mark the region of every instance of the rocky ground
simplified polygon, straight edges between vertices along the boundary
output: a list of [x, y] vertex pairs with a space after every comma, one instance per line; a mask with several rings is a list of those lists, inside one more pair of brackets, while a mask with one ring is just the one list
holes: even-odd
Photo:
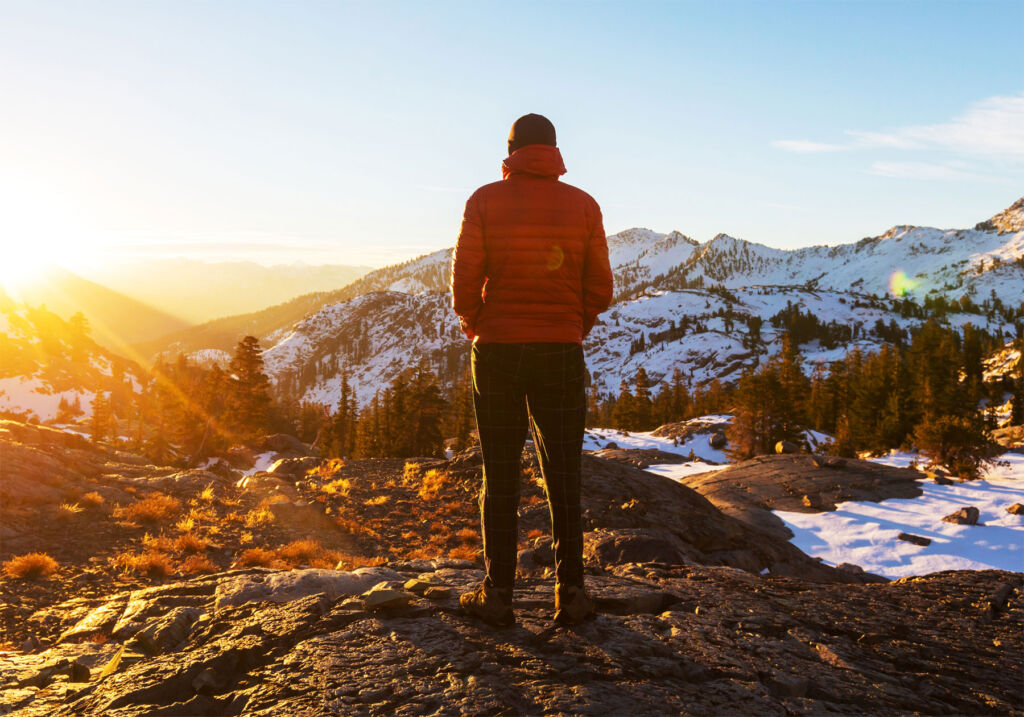
[[[900, 495], [915, 488], [908, 471], [817, 464], [804, 455], [726, 467], [691, 488], [636, 468], [637, 455], [583, 456], [588, 583], [599, 601], [600, 617], [574, 630], [556, 629], [551, 621], [552, 561], [546, 504], [535, 459], [524, 460], [517, 627], [495, 631], [458, 614], [457, 593], [481, 578], [476, 498], [481, 474], [479, 451], [469, 450], [451, 459], [321, 461], [288, 436], [267, 437], [260, 446], [197, 471], [155, 465], [128, 451], [41, 427], [0, 420], [0, 562], [34, 551], [54, 557], [57, 571], [32, 579], [7, 572], [0, 579], [0, 714], [484, 714], [688, 712], [702, 714], [872, 713], [971, 714], [1022, 711], [1022, 575], [996, 572], [951, 572], [892, 583], [851, 570], [835, 570], [805, 555], [762, 516], [771, 507], [822, 509], [842, 497]], [[278, 459], [271, 470], [244, 475], [256, 451]]]

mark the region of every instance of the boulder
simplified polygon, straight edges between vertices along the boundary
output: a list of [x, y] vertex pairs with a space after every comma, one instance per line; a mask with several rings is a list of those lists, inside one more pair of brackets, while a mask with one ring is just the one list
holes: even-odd
[[1018, 502], [1011, 505], [1006, 508], [1007, 512], [1013, 515], [1020, 515], [1024, 514], [1024, 505]]
[[245, 475], [237, 481], [236, 486], [245, 492], [260, 496], [269, 496], [279, 494], [294, 498], [297, 494], [294, 484], [277, 475], [266, 472], [258, 472], [249, 475]]
[[727, 435], [723, 432], [719, 431], [710, 435], [708, 441], [710, 447], [717, 450], [725, 448], [728, 443]]
[[620, 529], [611, 531], [589, 532], [584, 535], [584, 558], [602, 567], [618, 564], [657, 562], [667, 564], [688, 564], [687, 549], [679, 539], [669, 534], [647, 529]]
[[931, 539], [913, 534], [902, 532], [897, 536], [897, 540], [905, 541], [920, 546], [927, 546], [931, 544]]
[[318, 467], [321, 463], [321, 459], [314, 456], [302, 456], [304, 457], [286, 458], [282, 458], [278, 460], [269, 467], [267, 472], [272, 474], [296, 478], [304, 476], [308, 471]]
[[967, 507], [963, 507], [956, 511], [942, 518], [942, 521], [960, 525], [977, 525], [980, 515], [979, 508], [972, 506]]
[[800, 452], [800, 448], [796, 443], [789, 441], [780, 441], [775, 444], [775, 454], [795, 454]]
[[279, 433], [264, 436], [259, 443], [258, 447], [262, 452], [271, 451], [291, 457], [306, 456], [312, 455], [308, 446], [295, 437], [287, 434]]

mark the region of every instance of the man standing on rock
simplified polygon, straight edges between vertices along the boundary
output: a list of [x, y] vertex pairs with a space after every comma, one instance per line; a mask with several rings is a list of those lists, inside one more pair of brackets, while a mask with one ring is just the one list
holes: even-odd
[[514, 122], [508, 140], [508, 156], [502, 164], [503, 180], [479, 188], [467, 202], [452, 263], [453, 306], [466, 336], [473, 339], [472, 364], [475, 409], [485, 473], [480, 499], [486, 578], [474, 591], [461, 595], [460, 605], [468, 613], [496, 625], [513, 624], [512, 595], [516, 574], [518, 505], [520, 497], [520, 459], [528, 429], [532, 429], [551, 514], [556, 565], [555, 621], [572, 624], [594, 615], [594, 603], [584, 591], [582, 526], [580, 505], [582, 444], [586, 411], [583, 339], [612, 299], [613, 284], [600, 208], [590, 195], [557, 179], [566, 172], [551, 121], [542, 116], [528, 113]]

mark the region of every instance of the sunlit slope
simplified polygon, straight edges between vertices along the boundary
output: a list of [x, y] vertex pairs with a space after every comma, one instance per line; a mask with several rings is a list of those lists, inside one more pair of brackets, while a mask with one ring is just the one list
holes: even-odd
[[45, 305], [48, 310], [65, 319], [80, 311], [86, 316], [92, 328], [92, 336], [98, 344], [132, 358], [130, 346], [189, 326], [191, 322], [62, 269], [51, 269], [33, 281], [18, 287], [18, 298], [26, 304], [33, 306]]

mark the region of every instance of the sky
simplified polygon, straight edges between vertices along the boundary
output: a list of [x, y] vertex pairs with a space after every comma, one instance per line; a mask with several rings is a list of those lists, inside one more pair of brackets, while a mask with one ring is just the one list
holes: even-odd
[[476, 187], [499, 179], [509, 126], [519, 115], [537, 111], [553, 120], [567, 168], [563, 181], [584, 188], [601, 203], [607, 234], [636, 226], [708, 240], [720, 232], [780, 248], [855, 241], [898, 224], [969, 228], [1024, 195], [1024, 0], [953, 2], [347, 2], [0, 0], [0, 261], [25, 264], [45, 258], [70, 266], [160, 256], [381, 266], [454, 244], [465, 200]]

